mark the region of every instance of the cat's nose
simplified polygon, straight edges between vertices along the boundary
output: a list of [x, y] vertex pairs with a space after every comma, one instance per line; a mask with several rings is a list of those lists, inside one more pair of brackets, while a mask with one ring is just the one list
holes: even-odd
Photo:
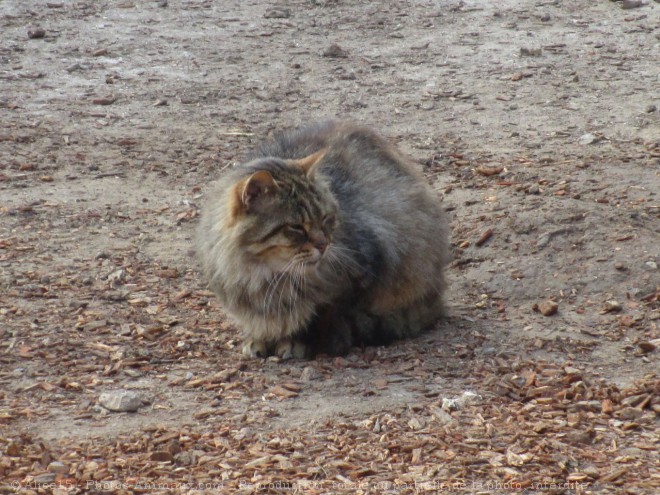
[[313, 239], [313, 245], [322, 255], [327, 248], [328, 244], [328, 242], [326, 238], [323, 234], [320, 234]]

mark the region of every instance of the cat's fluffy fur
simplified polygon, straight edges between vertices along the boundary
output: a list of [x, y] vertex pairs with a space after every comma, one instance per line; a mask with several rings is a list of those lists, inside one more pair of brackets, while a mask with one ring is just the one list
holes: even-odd
[[317, 352], [343, 354], [353, 345], [387, 344], [394, 340], [419, 335], [443, 314], [444, 268], [448, 260], [448, 234], [445, 219], [436, 194], [396, 150], [371, 130], [345, 123], [330, 121], [285, 134], [262, 146], [251, 161], [228, 171], [209, 194], [199, 225], [196, 248], [211, 289], [216, 293], [225, 310], [236, 320], [244, 335], [244, 353], [253, 356], [277, 355], [302, 357]]

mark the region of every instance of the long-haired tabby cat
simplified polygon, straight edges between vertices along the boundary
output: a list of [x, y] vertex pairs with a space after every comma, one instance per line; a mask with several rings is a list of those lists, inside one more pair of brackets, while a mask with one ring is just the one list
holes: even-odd
[[315, 353], [344, 354], [354, 345], [377, 345], [416, 335], [433, 324], [443, 313], [444, 267], [448, 260], [448, 234], [444, 215], [435, 193], [391, 145], [372, 131], [352, 124], [329, 121], [285, 134], [262, 146], [249, 163], [233, 168], [222, 177], [211, 192], [203, 210], [195, 245], [211, 289], [216, 293], [225, 310], [238, 322], [244, 337], [243, 352], [250, 356], [306, 357]]

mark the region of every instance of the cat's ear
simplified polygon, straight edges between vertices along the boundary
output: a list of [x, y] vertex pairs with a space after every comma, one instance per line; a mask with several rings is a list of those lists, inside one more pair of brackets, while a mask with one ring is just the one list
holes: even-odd
[[272, 194], [277, 187], [277, 184], [270, 172], [263, 170], [261, 171], [257, 171], [248, 178], [240, 183], [237, 188], [240, 193], [240, 203], [247, 209], [254, 205], [259, 198]]
[[312, 177], [318, 165], [322, 160], [325, 156], [327, 152], [327, 148], [324, 148], [306, 157], [300, 159], [292, 160], [288, 160], [288, 163], [302, 168], [305, 173], [308, 177]]

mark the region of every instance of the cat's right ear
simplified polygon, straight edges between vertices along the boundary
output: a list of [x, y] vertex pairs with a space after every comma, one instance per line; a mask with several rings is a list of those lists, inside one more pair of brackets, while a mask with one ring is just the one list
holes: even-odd
[[246, 211], [250, 211], [260, 199], [273, 193], [277, 187], [277, 184], [270, 172], [266, 171], [257, 171], [248, 178], [240, 182], [236, 187], [236, 193], [240, 200], [240, 204]]

